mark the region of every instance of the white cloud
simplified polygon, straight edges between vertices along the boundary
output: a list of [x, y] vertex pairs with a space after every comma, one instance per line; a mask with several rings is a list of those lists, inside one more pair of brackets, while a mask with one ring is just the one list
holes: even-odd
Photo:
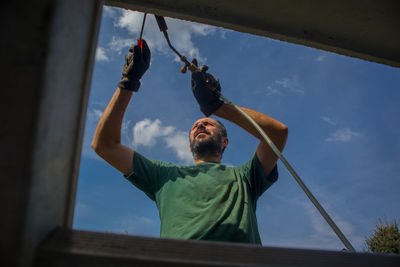
[[[135, 148], [142, 146], [143, 147], [153, 147], [160, 139], [164, 144], [166, 149], [170, 149], [183, 164], [190, 164], [194, 162], [189, 148], [188, 133], [183, 131], [178, 131], [172, 126], [164, 126], [159, 119], [153, 121], [147, 118], [138, 122], [130, 129], [131, 121], [129, 120], [124, 120], [121, 127], [122, 138], [124, 142], [129, 143]], [[88, 111], [85, 133], [86, 131], [82, 152], [83, 156], [93, 159], [102, 160], [93, 150], [90, 145], [98, 122], [103, 113], [100, 109], [92, 109]], [[129, 136], [132, 132], [133, 137]]]
[[[204, 36], [210, 34], [220, 31], [217, 27], [190, 22], [169, 18], [165, 18], [168, 28], [168, 34], [172, 44], [181, 54], [191, 58], [195, 57], [201, 62], [207, 60], [201, 56], [199, 50], [193, 43], [192, 38], [195, 35], [200, 35]], [[135, 38], [131, 39], [120, 39], [114, 36], [110, 44], [110, 47], [119, 52], [124, 48], [128, 47], [134, 43], [136, 38], [138, 38], [140, 33], [143, 17], [143, 13], [126, 10], [122, 10], [121, 15], [116, 19], [115, 26], [128, 31]], [[147, 42], [152, 52], [155, 51], [173, 53], [168, 46], [163, 34], [160, 31], [153, 15], [147, 15], [146, 22], [144, 29], [143, 37]]]
[[103, 113], [101, 110], [97, 109], [93, 108], [95, 109], [92, 109], [88, 111], [88, 116], [87, 114], [88, 119], [91, 123], [93, 121], [97, 122], [99, 120]]
[[[302, 203], [305, 213], [309, 218], [312, 226], [315, 231], [315, 233], [311, 235], [309, 239], [309, 243], [318, 244], [321, 246], [328, 248], [337, 248], [337, 246], [344, 246], [333, 230], [317, 210], [312, 204], [308, 203]], [[354, 227], [351, 223], [346, 221], [341, 218], [336, 214], [329, 212], [331, 217], [342, 232], [345, 236], [349, 236], [354, 232]]]
[[352, 131], [350, 128], [341, 128], [343, 129], [339, 129], [335, 132], [331, 134], [330, 135], [329, 137], [325, 139], [328, 142], [347, 142], [354, 138], [354, 137], [358, 137], [362, 136], [362, 133]]
[[152, 147], [156, 142], [158, 137], [166, 136], [174, 131], [174, 127], [170, 126], [165, 127], [161, 125], [161, 121], [158, 119], [152, 121], [146, 118], [144, 120], [137, 122], [133, 128], [133, 136], [132, 145], [135, 147], [140, 146], [145, 146]]
[[[126, 29], [127, 30], [131, 33], [134, 34], [138, 34], [141, 29], [144, 13], [137, 12], [123, 9], [121, 13], [121, 16], [118, 17], [116, 23], [115, 21], [115, 26]], [[145, 27], [146, 31], [149, 25], [149, 19], [151, 15], [149, 14], [146, 18], [146, 22]]]
[[125, 143], [131, 143], [130, 134], [132, 132], [128, 131], [130, 130], [131, 121], [125, 118], [124, 117], [122, 124], [121, 130], [122, 142]]
[[300, 88], [299, 82], [298, 75], [293, 75], [292, 77], [288, 78], [284, 78], [279, 80], [275, 80], [274, 85], [273, 87], [269, 86], [270, 88], [275, 90], [275, 92], [279, 92], [280, 95], [282, 95], [282, 91], [286, 91], [293, 92], [299, 94], [305, 94], [305, 91]]
[[319, 55], [316, 59], [317, 62], [322, 62], [326, 57], [326, 55]]
[[114, 16], [118, 13], [116, 12], [120, 9], [114, 7], [104, 6], [103, 7], [103, 16], [115, 17]]
[[101, 160], [101, 159], [94, 151], [91, 146], [92, 139], [98, 122], [103, 113], [100, 109], [93, 108], [88, 110], [85, 128], [85, 132], [83, 145], [82, 150], [82, 156], [92, 159]]
[[172, 126], [163, 126], [161, 121], [158, 119], [152, 121], [149, 119], [145, 119], [136, 123], [133, 128], [133, 139], [132, 144], [134, 147], [143, 146], [151, 147], [155, 145], [160, 138], [165, 142], [165, 147], [172, 150], [180, 161], [185, 164], [193, 163], [193, 159], [189, 147], [189, 142], [188, 133], [183, 131], [178, 131]]
[[336, 125], [336, 122], [331, 119], [331, 118], [324, 116], [322, 116], [321, 119], [329, 124], [334, 125]]
[[[114, 36], [113, 36], [109, 44], [108, 45], [111, 50], [116, 52], [119, 54], [121, 54], [123, 49], [131, 46], [135, 43], [135, 39], [131, 38], [122, 38]], [[125, 50], [124, 53], [128, 53], [128, 49]]]
[[82, 219], [81, 218], [85, 217], [85, 216], [88, 212], [88, 208], [90, 207], [86, 204], [81, 202], [77, 202], [75, 206], [74, 217], [75, 217], [74, 220], [78, 220], [76, 219], [78, 218]]
[[279, 85], [280, 85], [285, 88], [288, 88], [289, 86], [289, 79], [287, 78], [283, 78], [285, 79], [277, 80], [274, 82]]
[[109, 60], [108, 56], [107, 56], [104, 48], [102, 47], [97, 47], [96, 51], [96, 55], [95, 57], [96, 61], [103, 62], [108, 62]]
[[220, 36], [222, 39], [226, 39], [227, 37], [226, 38], [227, 33], [231, 31], [232, 30], [227, 30], [225, 29], [220, 31]]
[[172, 135], [172, 134], [164, 139], [167, 145], [167, 147], [172, 149], [180, 160], [188, 164], [193, 163], [193, 158], [189, 148], [189, 140], [188, 133], [186, 132], [180, 131]]
[[[279, 194], [274, 194], [273, 197], [280, 202], [291, 207], [296, 210], [291, 216], [301, 216], [308, 219], [305, 226], [303, 223], [295, 225], [299, 228], [298, 231], [302, 231], [301, 238], [294, 236], [285, 237], [278, 235], [274, 237], [270, 235], [263, 237], [263, 245], [285, 247], [323, 249], [340, 250], [345, 247], [329, 225], [320, 214], [313, 204], [307, 200], [303, 200], [297, 196], [289, 198]], [[356, 212], [349, 212], [348, 204], [338, 192], [330, 191], [328, 192], [319, 187], [315, 188], [315, 184], [313, 184], [314, 192], [318, 197], [320, 202], [329, 214], [339, 228], [353, 245], [357, 248], [362, 248], [364, 243], [364, 236], [360, 234], [360, 225], [357, 224], [363, 220], [355, 217]], [[270, 212], [269, 202], [263, 207], [266, 211]], [[334, 203], [335, 208], [331, 207], [330, 203]], [[334, 211], [340, 209], [340, 214]], [[347, 219], [342, 219], [344, 215]], [[311, 230], [307, 226], [311, 226]], [[328, 202], [323, 199], [328, 200]]]
[[267, 86], [266, 93], [267, 96], [274, 95], [283, 95], [281, 91], [277, 89], [270, 86]]

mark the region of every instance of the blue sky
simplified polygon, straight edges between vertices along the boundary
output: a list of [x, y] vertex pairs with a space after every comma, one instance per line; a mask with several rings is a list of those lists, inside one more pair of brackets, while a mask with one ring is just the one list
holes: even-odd
[[[289, 138], [283, 153], [311, 190], [357, 250], [363, 250], [365, 237], [371, 234], [379, 217], [400, 218], [400, 193], [400, 125], [399, 121], [400, 101], [400, 69], [292, 44], [215, 27], [167, 18], [169, 38], [176, 48], [189, 59], [197, 57], [200, 64], [208, 64], [210, 72], [220, 79], [223, 94], [234, 103], [263, 112], [281, 121], [289, 127]], [[138, 37], [143, 14], [109, 7], [104, 7], [103, 15], [89, 100], [73, 228], [159, 237], [159, 218], [155, 203], [124, 179], [122, 175], [101, 159], [91, 150], [90, 145], [97, 122], [113, 93], [120, 78], [124, 55]], [[140, 92], [134, 95], [127, 110], [123, 126], [123, 142], [149, 158], [185, 165], [192, 164], [187, 134], [194, 121], [203, 116], [190, 90], [190, 74], [183, 75], [178, 71], [182, 65], [168, 47], [157, 27], [153, 15], [148, 15], [144, 35], [152, 52], [151, 67], [143, 77]], [[341, 250], [344, 246], [309, 201], [283, 165], [279, 162], [279, 180], [259, 199], [257, 212], [260, 234], [264, 246], [271, 246]], [[223, 159], [225, 165], [237, 166], [247, 161], [255, 151], [258, 141], [243, 130], [229, 122], [224, 122], [227, 128], [230, 142]]]

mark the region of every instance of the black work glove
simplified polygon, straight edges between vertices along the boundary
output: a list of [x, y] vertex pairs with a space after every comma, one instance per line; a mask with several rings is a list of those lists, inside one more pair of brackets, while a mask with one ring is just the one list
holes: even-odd
[[143, 75], [149, 67], [150, 64], [151, 54], [150, 50], [145, 40], [142, 40], [143, 44], [143, 48], [142, 49], [137, 45], [130, 47], [129, 52], [125, 57], [125, 63], [122, 72], [122, 76], [121, 81], [117, 84], [120, 89], [130, 90], [136, 92], [137, 92], [141, 84], [140, 80]]
[[[212, 114], [222, 106], [224, 102], [220, 100], [220, 99], [216, 92], [212, 91], [209, 87], [210, 86], [216, 90], [221, 91], [221, 87], [218, 79], [214, 78], [211, 74], [207, 73], [208, 66], [202, 65], [199, 69], [191, 74], [191, 83], [192, 91], [196, 99], [200, 106], [200, 110], [208, 117]], [[197, 65], [197, 60], [193, 58], [192, 64]]]

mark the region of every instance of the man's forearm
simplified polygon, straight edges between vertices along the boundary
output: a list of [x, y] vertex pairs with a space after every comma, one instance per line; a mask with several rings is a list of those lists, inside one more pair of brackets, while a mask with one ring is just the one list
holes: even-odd
[[124, 90], [118, 88], [115, 92], [112, 98], [107, 106], [104, 111], [98, 123], [93, 140], [92, 146], [96, 151], [101, 150], [102, 147], [110, 145], [121, 144], [121, 130], [123, 118], [127, 107], [132, 96], [132, 91]]
[[[278, 149], [282, 151], [284, 147], [286, 142], [288, 129], [287, 126], [265, 114], [248, 108], [239, 107], [244, 111], [264, 130], [271, 139]], [[224, 104], [213, 114], [224, 119], [226, 119], [236, 124], [260, 140], [263, 141], [262, 137], [251, 123], [238, 111], [232, 106], [227, 104]]]

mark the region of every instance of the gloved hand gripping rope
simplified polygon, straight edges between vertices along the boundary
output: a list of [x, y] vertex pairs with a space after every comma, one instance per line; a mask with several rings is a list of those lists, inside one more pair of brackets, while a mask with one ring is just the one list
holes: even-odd
[[[192, 88], [195, 97], [199, 103], [204, 103], [200, 107], [202, 112], [207, 116], [209, 116], [225, 103], [230, 105], [243, 115], [252, 124], [262, 137], [267, 144], [269, 145], [276, 155], [283, 163], [307, 196], [330, 226], [349, 251], [355, 252], [354, 248], [328, 214], [313, 195], [293, 168], [268, 136], [254, 120], [245, 112], [222, 95], [220, 85], [218, 79], [215, 79], [212, 75], [207, 73], [208, 67], [206, 66], [202, 66], [198, 69], [197, 62], [195, 59], [191, 63], [183, 56], [171, 45], [167, 32], [167, 26], [163, 17], [155, 15], [158, 24], [166, 39], [169, 46], [185, 64], [181, 69], [181, 73], [186, 73], [187, 68], [192, 72]], [[193, 84], [193, 83], [205, 81], [205, 84], [210, 91], [204, 90], [199, 90], [204, 84], [199, 85]]]

